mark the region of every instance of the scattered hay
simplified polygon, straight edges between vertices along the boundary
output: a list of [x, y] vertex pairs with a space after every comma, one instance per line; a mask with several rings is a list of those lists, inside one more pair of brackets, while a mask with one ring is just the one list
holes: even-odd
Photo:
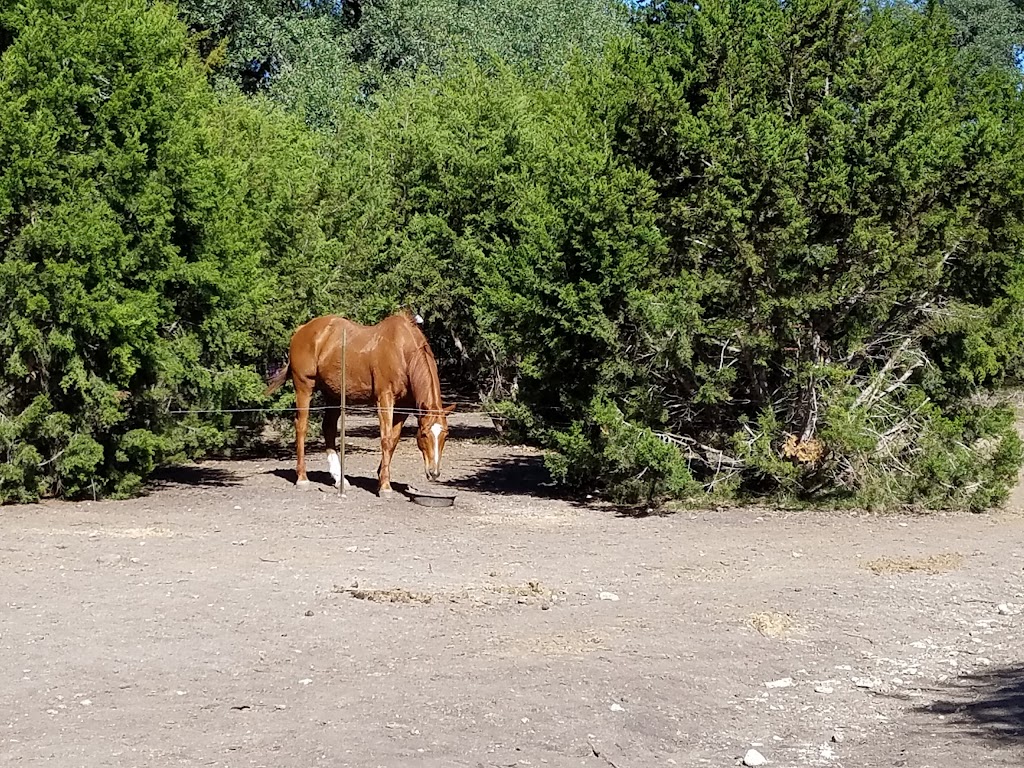
[[99, 538], [103, 537], [133, 539], [172, 537], [176, 535], [171, 529], [159, 527], [145, 527], [93, 529], [84, 528], [27, 528], [24, 532], [28, 534], [54, 536], [85, 536], [89, 538]]
[[488, 642], [496, 648], [492, 655], [507, 657], [520, 657], [524, 654], [536, 654], [542, 656], [583, 656], [591, 653], [611, 650], [604, 639], [597, 635], [584, 632], [570, 632], [566, 634], [545, 635], [528, 637], [497, 636]]
[[539, 597], [550, 598], [554, 594], [552, 590], [546, 587], [539, 581], [532, 580], [521, 586], [509, 585], [503, 585], [489, 586], [488, 589], [497, 593], [509, 595], [516, 597]]
[[925, 556], [883, 557], [866, 563], [865, 567], [877, 575], [913, 573], [942, 574], [958, 569], [964, 562], [964, 556], [958, 552], [947, 553]]
[[498, 595], [504, 598], [511, 598], [519, 604], [538, 604], [547, 607], [557, 600], [559, 593], [548, 588], [538, 581], [532, 580], [522, 585], [485, 585], [475, 588], [464, 588], [458, 591], [435, 593], [415, 592], [402, 588], [374, 589], [360, 588], [357, 583], [347, 587], [335, 585], [332, 592], [346, 595], [355, 599], [381, 603], [418, 603], [422, 604], [441, 603], [470, 603], [492, 605], [486, 595]]
[[770, 611], [753, 613], [749, 618], [749, 624], [763, 636], [772, 638], [783, 637], [792, 631], [794, 624], [792, 618], [786, 614]]
[[824, 455], [826, 451], [824, 444], [818, 438], [811, 438], [807, 440], [801, 440], [796, 434], [789, 434], [782, 447], [782, 454], [785, 458], [794, 460], [801, 464], [812, 464], [818, 462]]
[[417, 593], [402, 588], [382, 589], [364, 589], [356, 587], [336, 587], [333, 591], [345, 594], [355, 599], [384, 603], [414, 603], [429, 604], [434, 601], [434, 596], [428, 593]]

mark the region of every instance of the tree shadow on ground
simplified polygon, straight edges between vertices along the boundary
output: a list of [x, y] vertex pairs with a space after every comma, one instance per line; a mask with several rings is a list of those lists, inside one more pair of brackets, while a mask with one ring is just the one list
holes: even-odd
[[1005, 666], [974, 674], [962, 676], [950, 682], [944, 696], [920, 707], [915, 711], [927, 715], [943, 715], [947, 724], [971, 736], [1004, 746], [1021, 744], [1024, 740], [1024, 666]]
[[469, 476], [448, 480], [444, 484], [460, 490], [487, 494], [536, 496], [546, 498], [560, 498], [550, 483], [551, 479], [541, 456], [516, 456], [505, 458], [493, 459], [483, 463]]
[[677, 513], [675, 509], [656, 504], [630, 504], [616, 503], [596, 495], [574, 494], [554, 484], [541, 454], [492, 459], [468, 476], [445, 481], [444, 485], [460, 490], [489, 494], [522, 496], [561, 501], [576, 507], [602, 513], [611, 513], [620, 518], [638, 519], [671, 515]]
[[150, 490], [155, 490], [177, 486], [198, 486], [227, 487], [239, 484], [243, 480], [236, 473], [223, 468], [198, 465], [172, 465], [156, 469], [150, 477], [147, 484]]

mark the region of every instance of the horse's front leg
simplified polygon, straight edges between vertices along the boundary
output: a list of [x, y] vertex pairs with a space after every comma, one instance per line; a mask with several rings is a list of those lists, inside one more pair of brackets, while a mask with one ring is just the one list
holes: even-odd
[[400, 438], [401, 426], [405, 419], [399, 421], [396, 429], [395, 401], [393, 395], [389, 393], [379, 398], [378, 403], [379, 424], [381, 439], [381, 460], [378, 470], [378, 496], [390, 496], [393, 492], [390, 482], [390, 467], [392, 458]]

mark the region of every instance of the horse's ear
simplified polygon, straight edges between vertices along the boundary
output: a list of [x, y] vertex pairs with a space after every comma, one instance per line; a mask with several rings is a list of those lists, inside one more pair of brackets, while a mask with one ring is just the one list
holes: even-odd
[[446, 416], [451, 414], [451, 413], [455, 411], [456, 407], [456, 403], [448, 406], [443, 409]]

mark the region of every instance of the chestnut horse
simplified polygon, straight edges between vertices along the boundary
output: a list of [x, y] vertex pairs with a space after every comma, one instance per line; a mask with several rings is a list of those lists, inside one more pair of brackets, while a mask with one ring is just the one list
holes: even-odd
[[403, 312], [389, 317], [374, 326], [364, 326], [339, 316], [324, 316], [313, 319], [296, 330], [290, 343], [288, 364], [270, 380], [266, 395], [272, 393], [284, 383], [290, 373], [296, 392], [296, 419], [297, 485], [307, 485], [304, 444], [308, 423], [310, 402], [315, 389], [322, 393], [328, 407], [324, 412], [323, 429], [330, 472], [337, 485], [350, 486], [342, 476], [336, 445], [341, 389], [341, 351], [344, 329], [346, 348], [346, 404], [375, 405], [378, 411], [381, 440], [381, 460], [378, 470], [378, 495], [391, 495], [390, 465], [406, 419], [412, 412], [418, 415], [417, 443], [422, 454], [427, 478], [435, 481], [440, 473], [441, 457], [448, 431], [446, 417], [456, 406], [443, 407], [435, 358], [425, 336], [418, 326], [419, 318]]

